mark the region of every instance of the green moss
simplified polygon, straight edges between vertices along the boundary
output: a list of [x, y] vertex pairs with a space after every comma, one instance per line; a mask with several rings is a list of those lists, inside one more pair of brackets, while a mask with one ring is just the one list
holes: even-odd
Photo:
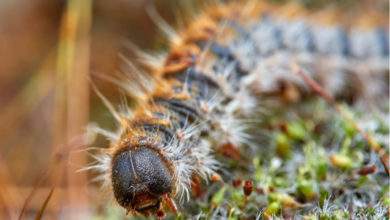
[[[389, 192], [388, 188], [389, 178], [384, 172], [380, 163], [373, 161], [374, 155], [360, 134], [341, 117], [320, 101], [310, 100], [295, 108], [284, 107], [282, 112], [280, 107], [273, 111], [262, 124], [255, 126], [264, 127], [272, 127], [276, 124], [283, 124], [287, 126], [282, 129], [276, 127], [268, 131], [266, 143], [251, 151], [240, 151], [243, 155], [242, 159], [234, 161], [221, 155], [217, 155], [224, 167], [224, 174], [225, 183], [211, 183], [203, 186], [204, 196], [192, 200], [181, 207], [179, 216], [168, 213], [166, 219], [187, 219], [196, 216], [200, 219], [211, 219], [217, 216], [222, 216], [228, 219], [265, 219], [275, 216], [279, 218], [286, 216], [298, 216], [304, 219], [330, 219], [334, 220], [364, 217], [369, 216], [373, 219], [380, 219], [386, 215], [386, 210], [390, 207]], [[249, 197], [244, 196], [242, 185], [237, 187], [232, 185], [232, 177], [244, 180], [253, 180], [253, 191]], [[358, 175], [358, 170], [367, 163], [374, 164], [378, 167], [376, 172], [366, 175]], [[107, 219], [121, 218], [109, 211]], [[386, 129], [375, 129], [372, 133], [373, 137]], [[353, 212], [348, 214], [345, 210], [347, 206], [353, 207]], [[378, 119], [373, 119], [372, 123], [382, 124]], [[356, 114], [352, 110], [348, 110], [352, 116]], [[353, 201], [346, 205], [345, 201]], [[360, 208], [363, 203], [366, 208]]]

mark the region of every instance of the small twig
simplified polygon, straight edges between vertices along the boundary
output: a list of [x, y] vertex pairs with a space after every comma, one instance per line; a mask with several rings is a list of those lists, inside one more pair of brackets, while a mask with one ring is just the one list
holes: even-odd
[[389, 156], [376, 140], [370, 135], [366, 132], [360, 127], [358, 125], [354, 120], [336, 101], [331, 94], [330, 94], [319, 84], [309, 76], [305, 72], [302, 68], [299, 67], [296, 63], [292, 63], [291, 67], [294, 73], [301, 77], [308, 86], [316, 93], [325, 100], [332, 106], [334, 107], [336, 111], [356, 129], [368, 143], [371, 149], [377, 153], [383, 165], [385, 170], [388, 175], [390, 174], [389, 163]]

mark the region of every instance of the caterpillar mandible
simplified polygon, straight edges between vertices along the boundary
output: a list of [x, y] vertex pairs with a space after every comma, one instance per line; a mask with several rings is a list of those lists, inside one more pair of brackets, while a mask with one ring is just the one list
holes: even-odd
[[295, 64], [304, 69], [325, 88], [335, 96], [365, 106], [366, 100], [375, 101], [380, 108], [381, 100], [388, 98], [388, 70], [389, 40], [386, 22], [381, 16], [368, 18], [363, 16], [362, 22], [347, 20], [348, 16], [337, 10], [322, 13], [311, 13], [293, 4], [282, 7], [268, 3], [255, 1], [219, 3], [205, 7], [204, 11], [196, 16], [186, 29], [179, 32], [174, 31], [154, 14], [160, 27], [169, 39], [169, 53], [162, 58], [140, 53], [145, 58], [152, 72], [148, 78], [130, 64], [131, 71], [137, 82], [126, 80], [116, 83], [137, 99], [137, 107], [132, 111], [119, 112], [98, 92], [117, 121], [118, 131], [112, 132], [96, 129], [111, 140], [111, 144], [102, 155], [98, 155], [98, 164], [89, 168], [98, 170], [105, 185], [111, 188], [117, 203], [129, 212], [150, 215], [161, 209], [163, 203], [167, 203], [174, 207], [174, 198], [189, 198], [192, 178], [196, 176], [205, 179], [218, 176], [219, 163], [214, 157], [213, 151], [216, 145], [230, 144], [235, 147], [251, 143], [246, 130], [246, 124], [240, 119], [251, 117], [261, 101], [260, 97], [275, 92], [281, 92], [283, 97], [284, 90], [293, 89], [284, 97], [289, 101], [299, 102], [299, 94], [308, 90], [305, 84], [293, 71], [290, 65]]

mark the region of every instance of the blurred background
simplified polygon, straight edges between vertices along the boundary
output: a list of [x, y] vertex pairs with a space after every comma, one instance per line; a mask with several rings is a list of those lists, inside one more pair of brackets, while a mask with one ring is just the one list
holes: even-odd
[[[28, 219], [44, 213], [44, 218], [53, 219], [61, 215], [65, 219], [89, 217], [96, 213], [99, 201], [92, 183], [86, 173], [75, 172], [91, 160], [85, 150], [86, 144], [82, 136], [89, 121], [96, 121], [108, 127], [114, 126], [108, 112], [90, 88], [90, 79], [92, 74], [110, 74], [118, 72], [118, 66], [122, 60], [118, 58], [120, 53], [127, 54], [126, 42], [130, 41], [144, 49], [154, 49], [157, 44], [156, 37], [157, 29], [147, 14], [145, 8], [151, 1], [139, 0], [115, 0], [108, 2], [104, 0], [54, 0], [1, 0], [0, 5], [0, 175], [0, 219]], [[101, 80], [95, 80], [99, 89], [111, 100], [115, 100], [119, 93], [112, 85]], [[155, 5], [164, 18], [171, 21], [173, 13], [170, 9], [175, 7], [171, 1], [159, 1]], [[110, 203], [106, 200], [99, 203]]]
[[[86, 142], [82, 135], [88, 123], [93, 120], [106, 128], [114, 128], [113, 119], [91, 89], [91, 75], [102, 74], [112, 74], [118, 71], [122, 61], [118, 54], [129, 54], [126, 44], [129, 40], [144, 50], [153, 50], [161, 47], [157, 28], [146, 13], [146, 6], [153, 2], [145, 0], [33, 0], [0, 0], [0, 170], [0, 219], [29, 219], [42, 216], [46, 219], [56, 219], [60, 216], [64, 219], [88, 219], [98, 215], [102, 208], [112, 202], [100, 196], [99, 188], [94, 185], [86, 172], [76, 172], [92, 160], [86, 151]], [[165, 0], [153, 3], [161, 15], [171, 24], [176, 14], [178, 1]], [[100, 80], [93, 80], [105, 96], [115, 103], [120, 95], [115, 86]], [[327, 2], [320, 0], [305, 1], [309, 6]], [[105, 141], [97, 141], [97, 146], [105, 146]]]

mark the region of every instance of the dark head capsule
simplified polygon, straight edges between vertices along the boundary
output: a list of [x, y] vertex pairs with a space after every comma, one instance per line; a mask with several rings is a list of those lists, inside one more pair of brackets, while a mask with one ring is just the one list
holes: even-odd
[[138, 148], [124, 150], [114, 156], [112, 164], [112, 183], [114, 195], [118, 203], [129, 211], [135, 211], [146, 215], [153, 213], [159, 209], [163, 195], [171, 192], [174, 184], [172, 175], [167, 164], [156, 151], [147, 147], [136, 147]]

